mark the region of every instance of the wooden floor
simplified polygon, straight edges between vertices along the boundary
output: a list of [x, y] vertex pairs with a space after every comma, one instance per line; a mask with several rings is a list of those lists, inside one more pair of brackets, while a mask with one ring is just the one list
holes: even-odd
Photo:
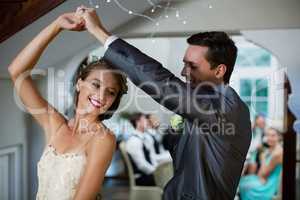
[[128, 200], [129, 198], [129, 189], [128, 180], [110, 179], [106, 179], [103, 185], [102, 192], [102, 199], [105, 200]]

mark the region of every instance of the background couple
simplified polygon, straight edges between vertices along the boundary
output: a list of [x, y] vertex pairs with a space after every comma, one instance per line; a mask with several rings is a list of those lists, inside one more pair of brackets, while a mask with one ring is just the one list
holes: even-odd
[[[163, 198], [168, 200], [185, 199], [233, 199], [235, 195], [251, 138], [251, 126], [248, 108], [240, 99], [234, 90], [228, 85], [237, 55], [237, 49], [233, 41], [223, 32], [206, 32], [193, 35], [187, 40], [189, 45], [184, 56], [182, 74], [187, 80], [186, 84], [162, 66], [159, 62], [144, 54], [123, 40], [111, 35], [103, 26], [94, 9], [81, 6], [73, 13], [63, 14], [41, 32], [22, 50], [9, 67], [9, 71], [19, 96], [27, 109], [43, 128], [48, 141], [38, 165], [38, 174], [39, 184], [37, 199], [95, 199], [104, 179], [105, 173], [111, 161], [116, 145], [115, 135], [103, 125], [102, 121], [110, 118], [117, 109], [123, 94], [127, 92], [126, 77], [120, 73], [116, 72], [115, 69], [125, 72], [132, 81], [157, 101], [170, 110], [175, 112], [184, 118], [183, 134], [178, 143], [172, 145], [172, 155], [174, 166], [174, 176], [165, 187]], [[74, 100], [75, 114], [72, 119], [67, 120], [41, 96], [30, 76], [23, 76], [24, 73], [30, 71], [38, 61], [42, 53], [51, 41], [63, 30], [82, 31], [86, 30], [98, 40], [106, 49], [104, 57], [99, 61], [91, 63], [79, 71], [75, 80], [75, 93]], [[191, 129], [194, 119], [208, 125], [220, 122], [234, 124], [234, 134], [220, 134], [212, 129]], [[80, 123], [83, 119], [90, 129], [82, 128]], [[152, 85], [142, 84], [149, 81]]]

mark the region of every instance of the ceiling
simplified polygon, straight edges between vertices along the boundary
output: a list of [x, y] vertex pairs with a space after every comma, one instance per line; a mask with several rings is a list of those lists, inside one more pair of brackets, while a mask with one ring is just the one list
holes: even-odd
[[[90, 6], [89, 2], [93, 2], [94, 7], [99, 4], [97, 11], [103, 23], [107, 29], [120, 36], [133, 37], [138, 36], [142, 37], [155, 36], [180, 36], [204, 30], [224, 30], [229, 32], [238, 33], [242, 30], [290, 29], [300, 28], [300, 0], [294, 0], [199, 0], [110, 0], [110, 4], [105, 0], [67, 0], [61, 3], [64, 0], [53, 0], [49, 1], [41, 0], [0, 0], [1, 4], [7, 6], [1, 10], [1, 16], [11, 16], [5, 17], [13, 21], [5, 27], [14, 26], [20, 30], [15, 35], [16, 29], [5, 35], [7, 39], [0, 43], [0, 72], [7, 72], [7, 67], [12, 60], [23, 47], [38, 33], [61, 14], [72, 11], [82, 4]], [[95, 39], [85, 32], [78, 33], [65, 31], [56, 38], [47, 49], [40, 60], [37, 66], [44, 67], [55, 66], [86, 48], [96, 44]], [[32, 12], [36, 13], [35, 17], [30, 17], [34, 6], [40, 7], [44, 8], [43, 12]], [[179, 10], [181, 19], [186, 19], [187, 24], [183, 24], [182, 21], [175, 19], [175, 11]], [[29, 24], [22, 29], [14, 24]], [[151, 17], [154, 21], [148, 20], [143, 14]], [[56, 2], [57, 6], [50, 4], [44, 2]], [[153, 14], [151, 11], [156, 5], [156, 10]], [[1, 20], [1, 25], [7, 23], [5, 20]], [[161, 26], [155, 26], [155, 22], [159, 22]], [[19, 20], [18, 16], [23, 16], [23, 20]], [[10, 9], [8, 2], [12, 4]], [[44, 14], [47, 10], [52, 11]], [[5, 32], [6, 28], [0, 32]], [[19, 13], [28, 13], [22, 15]], [[128, 13], [132, 10], [132, 14]]]
[[47, 13], [57, 6], [66, 0], [53, 0], [49, 1], [41, 0], [0, 0], [0, 43], [8, 38], [37, 19], [43, 15]]

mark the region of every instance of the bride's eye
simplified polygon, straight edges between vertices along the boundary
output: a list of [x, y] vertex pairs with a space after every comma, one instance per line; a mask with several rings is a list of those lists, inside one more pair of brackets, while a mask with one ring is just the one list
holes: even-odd
[[112, 91], [108, 93], [112, 96], [116, 96], [116, 93]]
[[101, 86], [100, 85], [99, 83], [92, 82], [93, 87], [97, 89]]

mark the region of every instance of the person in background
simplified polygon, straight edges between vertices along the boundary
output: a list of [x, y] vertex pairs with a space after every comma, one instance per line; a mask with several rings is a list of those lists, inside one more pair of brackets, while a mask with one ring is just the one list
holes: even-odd
[[139, 185], [150, 186], [154, 186], [155, 184], [153, 173], [157, 167], [157, 163], [154, 157], [155, 157], [154, 153], [149, 147], [146, 143], [145, 132], [148, 126], [148, 120], [144, 114], [140, 113], [135, 113], [130, 116], [130, 121], [135, 129], [131, 136], [126, 143], [126, 149], [129, 155], [133, 168], [135, 176], [136, 184]]
[[266, 132], [266, 141], [269, 147], [261, 154], [260, 159], [261, 165], [258, 171], [258, 175], [248, 175], [241, 178], [239, 187], [240, 195], [242, 200], [271, 200], [274, 195], [276, 194], [280, 180], [280, 176], [282, 168], [283, 153], [283, 149], [280, 143], [280, 135], [279, 131], [273, 128], [269, 128]]
[[245, 168], [244, 172], [247, 174], [255, 174], [257, 171], [258, 166], [257, 163], [257, 156], [261, 150], [263, 145], [263, 141], [265, 126], [266, 126], [265, 119], [263, 115], [256, 115], [252, 129], [252, 138], [247, 157], [245, 164]]
[[158, 164], [160, 164], [173, 161], [172, 160], [172, 159], [169, 152], [165, 150], [162, 144], [162, 136], [159, 131], [160, 122], [158, 118], [154, 115], [152, 114], [149, 114], [145, 115], [148, 120], [148, 128], [147, 128], [145, 136], [147, 144], [155, 156], [154, 158]]

